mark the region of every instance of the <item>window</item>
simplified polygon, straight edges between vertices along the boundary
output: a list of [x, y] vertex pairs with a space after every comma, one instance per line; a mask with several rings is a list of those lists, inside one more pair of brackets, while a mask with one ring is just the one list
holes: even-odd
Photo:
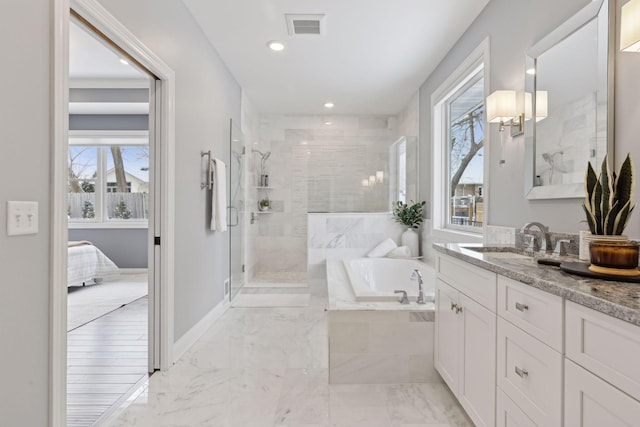
[[488, 59], [488, 41], [484, 41], [432, 96], [433, 124], [434, 188], [434, 230], [482, 234], [486, 215], [485, 203], [487, 186], [485, 182], [486, 147], [485, 140], [485, 63]]
[[[149, 209], [149, 145], [77, 145], [70, 141], [68, 152], [69, 185], [68, 190], [68, 216], [71, 224], [105, 224], [142, 223], [146, 225]], [[86, 143], [86, 137], [81, 141]]]
[[451, 225], [482, 229], [484, 217], [484, 203], [482, 193], [482, 188], [484, 181], [484, 169], [483, 165], [484, 149], [484, 126], [485, 120], [484, 87], [483, 73], [480, 71], [471, 77], [469, 82], [452, 95], [446, 103], [448, 120], [447, 133], [447, 153], [448, 175], [444, 178], [447, 185], [448, 205], [447, 225]]

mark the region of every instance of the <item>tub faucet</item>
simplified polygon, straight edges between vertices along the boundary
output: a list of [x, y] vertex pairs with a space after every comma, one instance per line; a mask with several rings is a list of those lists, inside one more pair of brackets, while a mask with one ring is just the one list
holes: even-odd
[[[524, 225], [522, 229], [522, 233], [526, 235], [532, 235], [533, 239], [530, 248], [535, 252], [538, 250], [550, 253], [553, 250], [551, 242], [551, 239], [548, 228], [539, 222], [531, 222]], [[537, 241], [538, 243], [537, 237], [529, 232], [532, 227], [538, 228], [542, 234], [543, 240], [538, 246]]]
[[398, 294], [402, 294], [401, 298], [400, 303], [404, 305], [409, 304], [409, 301], [407, 296], [407, 292], [403, 290], [395, 290], [394, 293]]
[[421, 272], [417, 269], [414, 269], [411, 276], [411, 280], [417, 280], [419, 289], [417, 300], [418, 305], [419, 304], [425, 304], [424, 292], [423, 287], [423, 280]]

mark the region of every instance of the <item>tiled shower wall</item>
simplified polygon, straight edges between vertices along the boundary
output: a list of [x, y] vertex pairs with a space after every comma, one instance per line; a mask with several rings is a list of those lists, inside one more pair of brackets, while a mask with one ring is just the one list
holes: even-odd
[[[401, 136], [416, 137], [418, 128], [418, 99], [416, 95], [404, 110], [396, 116], [261, 116], [258, 141], [246, 149], [251, 157], [247, 201], [247, 215], [258, 211], [257, 200], [268, 196], [272, 202], [271, 212], [256, 214], [258, 219], [248, 230], [250, 251], [253, 255], [253, 273], [248, 280], [258, 280], [262, 277], [288, 273], [298, 277], [307, 271], [307, 213], [312, 212], [388, 212], [391, 208], [387, 182], [366, 187], [361, 184], [377, 171], [383, 171], [386, 181], [389, 173], [389, 147]], [[272, 152], [266, 164], [271, 189], [259, 189], [259, 155], [249, 153], [251, 148]], [[417, 183], [417, 167], [408, 167], [409, 182]], [[417, 156], [414, 150], [409, 156]]]

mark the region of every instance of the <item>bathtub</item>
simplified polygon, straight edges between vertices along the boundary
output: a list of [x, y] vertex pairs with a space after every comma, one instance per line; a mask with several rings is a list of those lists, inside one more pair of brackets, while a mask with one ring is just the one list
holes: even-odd
[[415, 268], [421, 272], [423, 279], [423, 288], [426, 302], [434, 301], [435, 289], [435, 271], [425, 263], [416, 260], [404, 259], [380, 258], [357, 258], [343, 260], [355, 297], [357, 301], [367, 302], [399, 301], [400, 295], [393, 292], [397, 290], [405, 290], [411, 302], [415, 302], [418, 295], [418, 281], [410, 279]]

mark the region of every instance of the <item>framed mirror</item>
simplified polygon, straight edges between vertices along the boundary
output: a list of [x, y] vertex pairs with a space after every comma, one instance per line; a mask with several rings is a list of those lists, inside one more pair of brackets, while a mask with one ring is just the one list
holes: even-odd
[[589, 161], [598, 169], [605, 155], [613, 152], [613, 25], [610, 25], [612, 0], [595, 0], [589, 4], [529, 49], [526, 56], [525, 109], [525, 175], [525, 194], [528, 199], [584, 198], [584, 174]]

